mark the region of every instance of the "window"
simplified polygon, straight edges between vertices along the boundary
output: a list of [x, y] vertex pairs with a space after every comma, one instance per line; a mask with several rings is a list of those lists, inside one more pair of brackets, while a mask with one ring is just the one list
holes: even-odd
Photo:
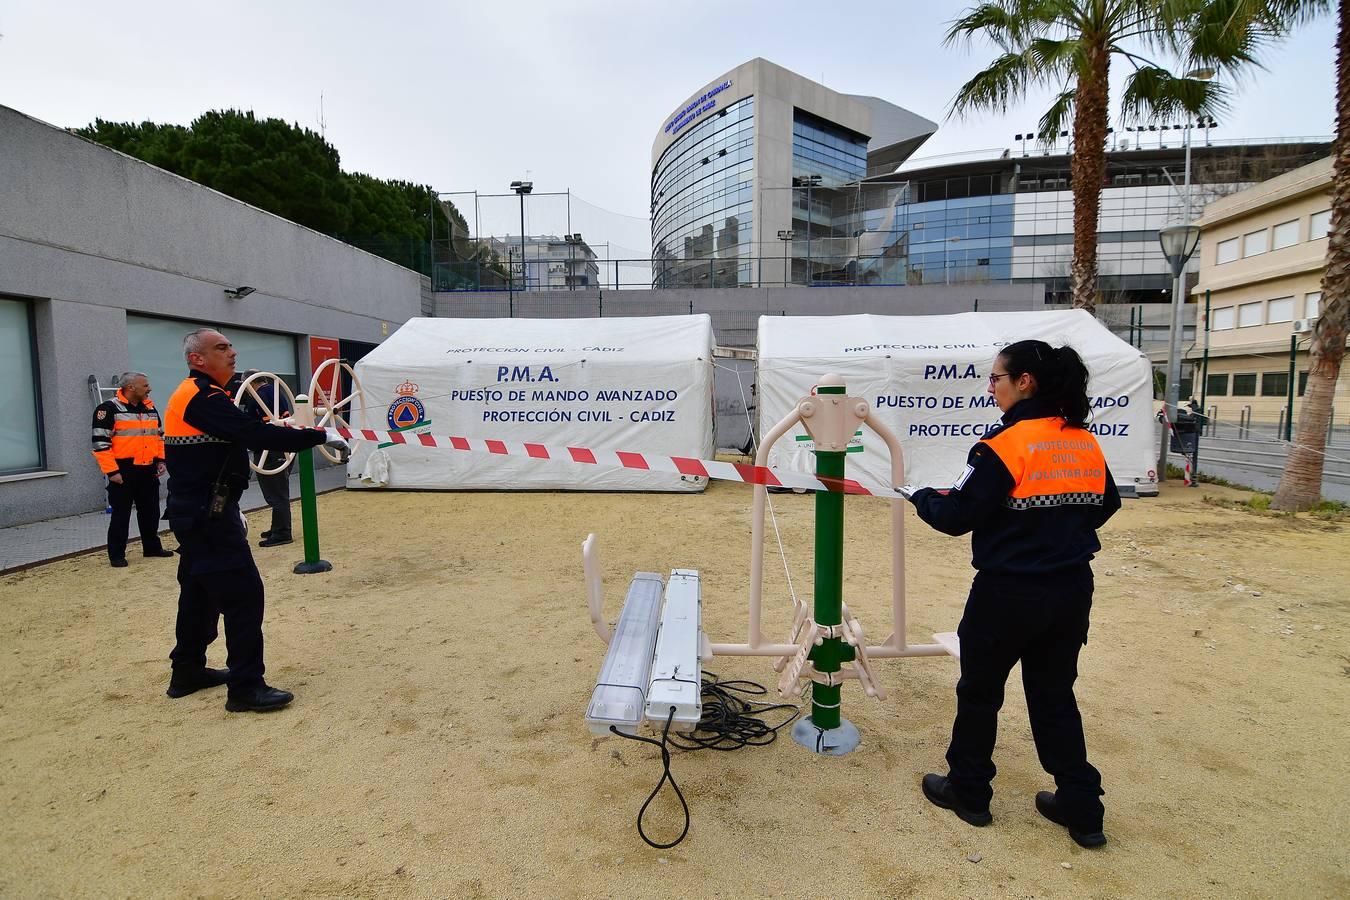
[[1260, 300], [1255, 302], [1240, 304], [1238, 307], [1238, 323], [1238, 328], [1256, 326], [1262, 324], [1262, 308], [1263, 304]]
[[1209, 374], [1206, 378], [1206, 393], [1210, 396], [1227, 396], [1228, 392], [1228, 373], [1222, 374]]
[[1262, 374], [1261, 381], [1261, 396], [1268, 397], [1285, 397], [1288, 393], [1289, 382], [1288, 371], [1284, 372], [1267, 372]]
[[1322, 293], [1318, 291], [1316, 292], [1309, 292], [1305, 294], [1304, 303], [1304, 317], [1309, 319], [1316, 318], [1319, 314]]
[[1252, 232], [1244, 235], [1242, 241], [1242, 256], [1245, 258], [1261, 254], [1267, 251], [1267, 231], [1263, 229], [1258, 231]]
[[1239, 258], [1239, 238], [1233, 238], [1218, 243], [1216, 246], [1217, 250], [1216, 264], [1223, 264], [1233, 262]]
[[1291, 322], [1294, 317], [1294, 296], [1273, 299], [1268, 302], [1267, 317], [1267, 323]]
[[1272, 230], [1271, 249], [1276, 250], [1293, 245], [1298, 242], [1299, 220], [1294, 220], [1276, 225]]
[[[132, 369], [146, 373], [153, 390], [152, 399], [163, 409], [176, 387], [186, 377], [187, 368], [182, 351], [182, 340], [185, 334], [207, 323], [127, 315], [129, 361]], [[298, 385], [295, 343], [293, 336], [221, 326], [238, 353], [238, 370], [255, 369], [277, 373], [296, 393], [305, 390]]]
[[1235, 308], [1230, 306], [1213, 309], [1211, 319], [1211, 330], [1227, 330], [1235, 328]]
[[42, 470], [44, 464], [38, 380], [35, 365], [32, 308], [27, 301], [0, 299], [0, 381], [6, 388], [0, 392], [0, 475]]
[[1327, 237], [1329, 230], [1331, 210], [1325, 210], [1311, 215], [1310, 222], [1309, 240], [1315, 240]]
[[1309, 372], [1305, 370], [1298, 373], [1298, 396], [1303, 396], [1305, 392], [1309, 375]]
[[1232, 396], [1256, 396], [1257, 375], [1253, 373], [1246, 373], [1244, 374], [1234, 374], [1232, 378]]

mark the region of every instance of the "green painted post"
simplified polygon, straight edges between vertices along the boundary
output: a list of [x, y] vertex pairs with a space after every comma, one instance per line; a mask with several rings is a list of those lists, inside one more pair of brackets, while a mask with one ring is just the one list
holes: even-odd
[[[298, 452], [300, 478], [304, 560], [296, 564], [293, 570], [294, 574], [312, 574], [330, 571], [333, 564], [320, 558], [317, 516], [317, 504], [314, 474], [313, 449], [307, 449]], [[313, 412], [306, 394], [296, 395], [296, 419], [307, 426], [313, 426]]]
[[[814, 617], [817, 624], [824, 626], [838, 626], [842, 620], [843, 535], [843, 492], [817, 491], [815, 497], [816, 518], [814, 584]], [[811, 720], [816, 728], [827, 730], [840, 727], [841, 687], [814, 683], [813, 687]], [[816, 669], [823, 673], [839, 672], [842, 662], [853, 658], [853, 651], [838, 637], [826, 639], [811, 651], [810, 657]], [[817, 474], [823, 477], [840, 479], [844, 477], [846, 453], [830, 452], [815, 450]], [[845, 394], [844, 386], [822, 386], [817, 389], [819, 395]]]
[[1291, 335], [1290, 344], [1289, 367], [1287, 398], [1287, 407], [1285, 421], [1285, 431], [1284, 440], [1288, 443], [1292, 443], [1292, 419], [1294, 399], [1296, 387], [1296, 358], [1298, 337], [1296, 333]]

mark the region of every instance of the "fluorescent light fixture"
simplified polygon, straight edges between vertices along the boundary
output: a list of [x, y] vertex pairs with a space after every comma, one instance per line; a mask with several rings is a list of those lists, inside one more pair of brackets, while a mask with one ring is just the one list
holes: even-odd
[[627, 733], [633, 734], [642, 721], [646, 689], [649, 683], [654, 647], [656, 642], [661, 604], [662, 582], [660, 574], [639, 572], [633, 579], [611, 639], [586, 715], [587, 726], [594, 734], [607, 734], [611, 725]]
[[675, 569], [671, 573], [666, 590], [666, 599], [651, 669], [651, 680], [646, 701], [646, 716], [655, 727], [662, 727], [670, 717], [673, 729], [687, 731], [695, 728], [701, 716], [701, 668], [699, 658], [701, 627], [701, 607], [699, 573], [695, 570]]

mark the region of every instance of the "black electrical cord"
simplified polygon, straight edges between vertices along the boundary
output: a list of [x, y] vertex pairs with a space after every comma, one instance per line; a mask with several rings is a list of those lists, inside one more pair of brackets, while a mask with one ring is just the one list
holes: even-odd
[[[619, 731], [616, 726], [610, 726], [611, 733], [621, 737], [651, 744], [659, 748], [663, 765], [663, 775], [642, 806], [637, 817], [637, 828], [640, 835], [647, 844], [657, 849], [667, 849], [680, 843], [687, 834], [690, 826], [690, 814], [688, 806], [670, 771], [670, 754], [667, 744], [669, 729], [677, 708], [672, 706], [662, 732], [662, 737], [660, 741], [636, 735], [627, 734]], [[643, 828], [643, 819], [648, 807], [668, 779], [682, 807], [684, 816], [684, 827], [676, 838], [668, 843], [658, 843], [649, 838]]]
[[[654, 745], [661, 751], [663, 775], [640, 809], [636, 823], [639, 834], [646, 843], [656, 849], [667, 849], [681, 843], [687, 834], [691, 823], [689, 807], [670, 771], [670, 746], [689, 752], [704, 749], [729, 751], [748, 746], [764, 746], [775, 741], [778, 731], [796, 719], [800, 711], [795, 705], [783, 703], [771, 704], [742, 699], [734, 695], [767, 696], [767, 688], [748, 680], [719, 681], [715, 673], [705, 672], [701, 687], [703, 713], [695, 729], [683, 737], [672, 737], [669, 731], [677, 708], [671, 706], [659, 740], [622, 732], [612, 725], [608, 731], [617, 736]], [[648, 837], [643, 827], [643, 819], [648, 808], [667, 780], [681, 803], [684, 816], [684, 826], [678, 837], [668, 843], [658, 843]], [[776, 710], [792, 710], [791, 715], [781, 723], [771, 725], [759, 720], [757, 716]]]

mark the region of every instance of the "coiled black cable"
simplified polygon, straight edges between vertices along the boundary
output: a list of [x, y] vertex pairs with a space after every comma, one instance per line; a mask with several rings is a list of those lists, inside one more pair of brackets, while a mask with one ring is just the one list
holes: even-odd
[[[661, 754], [664, 773], [641, 807], [636, 820], [638, 833], [648, 845], [657, 849], [667, 849], [678, 845], [687, 835], [691, 822], [689, 807], [670, 770], [670, 746], [688, 752], [704, 749], [729, 751], [748, 746], [764, 746], [775, 741], [778, 731], [796, 719], [800, 711], [795, 705], [783, 703], [771, 704], [742, 699], [735, 694], [758, 696], [768, 695], [765, 687], [749, 680], [720, 681], [715, 673], [704, 672], [700, 690], [703, 712], [695, 729], [687, 735], [671, 737], [670, 729], [677, 708], [671, 706], [659, 740], [622, 732], [612, 725], [609, 730], [613, 735], [657, 746]], [[667, 843], [654, 842], [644, 831], [643, 819], [649, 806], [668, 780], [680, 802], [684, 817], [683, 829], [675, 839]], [[756, 717], [768, 712], [785, 709], [793, 711], [788, 718], [777, 724], [767, 724]]]

